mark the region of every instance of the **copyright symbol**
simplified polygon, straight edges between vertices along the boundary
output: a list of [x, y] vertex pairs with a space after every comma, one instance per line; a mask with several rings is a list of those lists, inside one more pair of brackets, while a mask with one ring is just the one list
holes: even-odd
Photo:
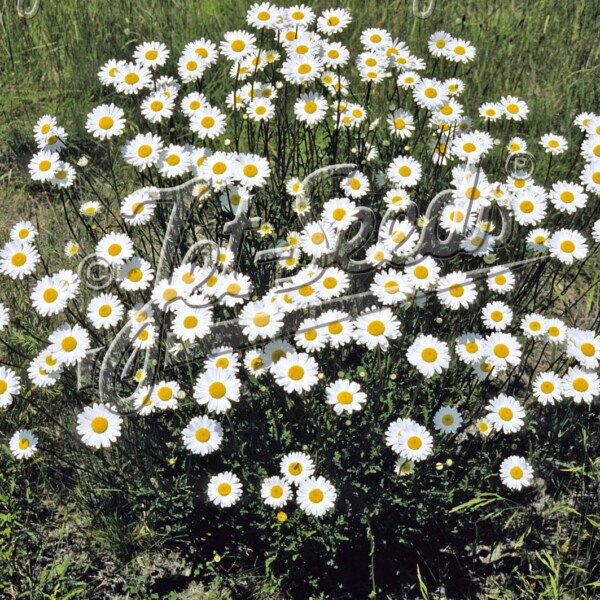
[[84, 285], [93, 290], [98, 291], [104, 290], [112, 284], [115, 278], [115, 274], [114, 267], [103, 258], [99, 257], [94, 254], [90, 254], [83, 259], [79, 264], [78, 269], [78, 274], [80, 279]]

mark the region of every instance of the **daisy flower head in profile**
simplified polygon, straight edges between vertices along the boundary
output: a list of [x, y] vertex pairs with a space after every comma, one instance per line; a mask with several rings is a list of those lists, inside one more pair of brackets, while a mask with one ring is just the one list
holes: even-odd
[[37, 452], [38, 438], [29, 430], [23, 429], [14, 433], [9, 442], [9, 447], [14, 457], [18, 460], [26, 460], [32, 457]]
[[319, 477], [309, 477], [300, 482], [296, 494], [296, 499], [301, 509], [307, 514], [312, 516], [321, 517], [333, 508], [337, 497], [337, 492], [331, 483], [320, 475]]
[[524, 487], [530, 486], [533, 479], [533, 468], [523, 457], [512, 455], [503, 460], [500, 466], [500, 476], [503, 484], [509, 488], [519, 491]]
[[2, 303], [0, 303], [0, 331], [2, 331], [9, 325], [10, 321], [10, 313], [7, 307]]
[[223, 508], [229, 507], [237, 503], [240, 499], [242, 495], [243, 486], [239, 478], [233, 472], [224, 472], [211, 477], [207, 490], [208, 498], [217, 506]]

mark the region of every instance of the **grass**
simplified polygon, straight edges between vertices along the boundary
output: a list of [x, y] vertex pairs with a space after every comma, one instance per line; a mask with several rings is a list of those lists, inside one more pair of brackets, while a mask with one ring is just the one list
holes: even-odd
[[[239, 566], [247, 548], [229, 548], [226, 573], [214, 559], [190, 566], [169, 546], [186, 535], [176, 527], [157, 530], [154, 509], [183, 515], [191, 488], [184, 479], [161, 497], [131, 487], [115, 503], [115, 491], [108, 484], [100, 490], [94, 478], [78, 480], [65, 465], [65, 487], [73, 483], [71, 501], [39, 496], [39, 491], [50, 487], [60, 472], [40, 467], [35, 485], [23, 477], [22, 466], [2, 457], [0, 482], [0, 581], [10, 581], [7, 593], [12, 597], [46, 598], [97, 597], [157, 598], [283, 597], [285, 593], [269, 575], [269, 560], [253, 569]], [[86, 112], [105, 96], [95, 74], [107, 58], [128, 56], [139, 41], [157, 39], [166, 43], [176, 55], [188, 41], [204, 36], [216, 40], [227, 30], [239, 28], [248, 1], [136, 0], [117, 2], [106, 0], [42, 0], [42, 10], [32, 19], [19, 19], [13, 3], [4, 3], [0, 11], [0, 239], [6, 238], [6, 228], [20, 218], [31, 218], [40, 224], [42, 245], [48, 247], [57, 233], [65, 230], [61, 212], [38, 186], [32, 186], [25, 169], [33, 146], [31, 128], [39, 116], [51, 111], [70, 133], [70, 144], [86, 153], [83, 126]], [[430, 19], [415, 18], [410, 0], [390, 2], [344, 2], [353, 12], [355, 42], [364, 26], [383, 26], [405, 40], [414, 53], [425, 57], [427, 36], [441, 28], [471, 41], [477, 47], [478, 59], [462, 74], [469, 85], [465, 98], [468, 107], [512, 93], [526, 99], [531, 109], [530, 135], [572, 132], [571, 122], [578, 112], [598, 108], [600, 1], [439, 0]], [[554, 482], [555, 489], [546, 504], [526, 509], [499, 497], [478, 496], [455, 507], [452, 517], [454, 526], [470, 529], [477, 520], [506, 522], [506, 530], [519, 533], [509, 539], [479, 540], [466, 551], [481, 568], [480, 582], [490, 598], [592, 598], [599, 585], [597, 537], [600, 524], [597, 506], [599, 484], [597, 442], [589, 449], [590, 463], [564, 463], [562, 474], [571, 478]], [[414, 574], [419, 584], [404, 592], [412, 597], [437, 597], [431, 586], [438, 564]], [[572, 420], [568, 424], [574, 440], [558, 440], [565, 453], [591, 443]], [[579, 316], [593, 320], [599, 307], [598, 286], [585, 295], [585, 309], [578, 305]], [[214, 581], [208, 591], [193, 583], [202, 576]], [[583, 278], [591, 283], [599, 277], [593, 263]], [[319, 1], [310, 3], [316, 10], [333, 4]], [[212, 82], [211, 95], [222, 92], [219, 82]], [[368, 537], [373, 549], [382, 540]], [[227, 590], [235, 581], [240, 586], [230, 594]], [[127, 464], [132, 471], [143, 467]], [[536, 551], [518, 552], [525, 547]]]

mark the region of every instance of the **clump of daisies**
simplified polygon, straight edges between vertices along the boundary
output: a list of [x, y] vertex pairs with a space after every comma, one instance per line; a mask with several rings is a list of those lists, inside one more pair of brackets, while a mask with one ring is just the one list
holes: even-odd
[[[600, 190], [600, 117], [587, 112], [575, 120], [585, 135], [577, 156], [561, 132], [544, 134], [532, 152], [548, 153], [552, 159], [545, 178], [495, 169], [505, 155], [526, 151], [525, 128], [530, 110], [525, 100], [511, 94], [468, 108], [463, 94], [469, 84], [455, 74], [477, 57], [473, 44], [440, 30], [427, 42], [432, 64], [412, 53], [406, 42], [381, 27], [363, 30], [358, 49], [343, 41], [353, 17], [343, 8], [316, 13], [305, 4], [283, 9], [266, 2], [248, 8], [248, 29], [229, 31], [219, 40], [197, 39], [175, 52], [159, 41], [142, 42], [129, 57], [108, 60], [98, 73], [112, 100], [89, 108], [84, 129], [119, 166], [113, 172], [115, 200], [101, 196], [89, 182], [101, 175], [69, 145], [67, 132], [53, 115], [43, 115], [33, 127], [37, 150], [28, 164], [32, 181], [52, 188], [71, 219], [69, 237], [62, 240], [67, 266], [43, 265], [35, 226], [25, 221], [15, 224], [0, 252], [0, 272], [7, 282], [27, 283], [31, 310], [47, 329], [45, 346], [20, 370], [0, 366], [0, 407], [19, 401], [24, 386], [74, 388], [69, 376], [117, 338], [136, 350], [125, 400], [106, 382], [78, 413], [76, 430], [85, 446], [106, 453], [138, 419], [161, 419], [176, 411], [185, 415], [178, 443], [200, 463], [209, 455], [219, 456], [224, 468], [208, 478], [207, 498], [218, 507], [231, 507], [251, 492], [271, 508], [282, 509], [293, 499], [306, 515], [320, 517], [333, 510], [345, 475], [315, 448], [290, 452], [283, 441], [270, 443], [281, 472], [264, 478], [258, 490], [251, 484], [253, 464], [246, 473], [231, 469], [226, 452], [238, 409], [243, 403], [262, 415], [257, 389], [279, 402], [320, 402], [331, 419], [343, 419], [349, 428], [384, 402], [361, 377], [378, 378], [393, 364], [421, 387], [459, 375], [472, 397], [417, 398], [410, 414], [408, 403], [396, 402], [377, 440], [397, 455], [395, 474], [409, 476], [432, 465], [438, 446], [469, 435], [493, 436], [505, 454], [540, 406], [593, 402], [599, 395], [600, 338], [593, 329], [568, 327], [553, 304], [554, 278], [593, 256], [600, 242], [600, 220], [585, 229]], [[532, 484], [535, 461], [510, 454], [498, 465], [501, 482], [515, 491]], [[93, 258], [111, 277], [101, 290], [82, 284], [76, 262], [83, 254]], [[18, 460], [33, 457], [39, 439], [24, 428], [13, 435], [9, 447]], [[173, 359], [183, 356], [188, 367], [163, 373], [156, 368], [159, 349]], [[317, 186], [307, 177], [320, 166], [352, 163]], [[349, 357], [378, 362], [380, 370], [369, 374], [350, 369]], [[367, 244], [354, 244], [356, 230], [373, 217], [375, 226]], [[526, 386], [520, 384], [534, 346], [542, 355]], [[224, 98], [209, 95], [211, 77], [225, 78], [229, 85]], [[0, 306], [0, 331], [13, 327], [12, 307]], [[506, 246], [501, 232], [514, 220], [519, 238]], [[561, 160], [578, 165], [559, 179], [553, 177]], [[444, 196], [426, 213], [432, 189]], [[498, 139], [506, 123], [511, 122], [511, 138]], [[445, 244], [432, 244], [439, 232], [455, 245]], [[264, 263], [273, 267], [277, 277], [264, 276]], [[173, 265], [165, 255], [183, 257]]]

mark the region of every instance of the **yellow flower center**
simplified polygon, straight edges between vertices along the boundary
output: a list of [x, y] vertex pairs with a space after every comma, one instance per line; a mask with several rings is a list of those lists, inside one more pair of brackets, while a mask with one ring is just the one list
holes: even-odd
[[575, 245], [572, 241], [568, 240], [564, 240], [560, 245], [560, 249], [564, 252], [567, 253], [572, 253], [575, 249]]
[[219, 495], [223, 496], [227, 496], [231, 493], [232, 489], [231, 485], [228, 483], [224, 482], [220, 484], [219, 485], [217, 489]]
[[195, 437], [198, 442], [203, 443], [207, 442], [210, 439], [211, 435], [209, 429], [202, 427], [197, 430], [195, 434]]
[[555, 388], [554, 384], [550, 381], [545, 381], [540, 385], [540, 390], [545, 394], [549, 394], [553, 392]]
[[253, 320], [253, 324], [257, 327], [266, 327], [270, 322], [270, 316], [266, 312], [260, 311], [254, 315]]
[[53, 288], [48, 288], [50, 289], [45, 290], [43, 294], [43, 298], [45, 302], [49, 303], [53, 303], [58, 298], [58, 294], [57, 290]]
[[226, 386], [221, 382], [217, 381], [210, 384], [209, 389], [209, 393], [213, 398], [218, 399], [222, 398], [226, 392]]
[[385, 331], [385, 325], [382, 321], [378, 320], [373, 320], [368, 324], [367, 329], [368, 333], [373, 336], [378, 336], [382, 335]]
[[152, 148], [151, 146], [147, 144], [142, 144], [138, 149], [138, 156], [141, 158], [146, 158], [152, 154]]
[[323, 501], [324, 496], [323, 492], [320, 489], [317, 488], [313, 489], [309, 492], [309, 498], [312, 503], [319, 503]]
[[246, 177], [255, 177], [258, 173], [258, 169], [255, 165], [251, 164], [248, 164], [243, 167], [243, 172]]
[[288, 468], [288, 472], [292, 475], [296, 476], [302, 473], [303, 469], [302, 465], [298, 462], [293, 462], [289, 464]]
[[421, 357], [424, 361], [428, 363], [432, 363], [436, 361], [438, 357], [438, 355], [437, 351], [433, 348], [424, 348], [421, 353]]
[[131, 73], [127, 73], [124, 79], [127, 84], [130, 85], [134, 85], [139, 82], [140, 78], [138, 74], [133, 72], [129, 72]]
[[573, 193], [569, 191], [565, 191], [561, 193], [560, 198], [562, 202], [568, 204], [574, 201], [575, 197]]
[[454, 284], [450, 286], [449, 291], [452, 296], [458, 298], [458, 297], [462, 297], [464, 293], [464, 287], [459, 284]]
[[504, 421], [510, 421], [513, 417], [513, 411], [508, 407], [501, 407], [498, 412], [499, 417]]
[[61, 345], [62, 349], [66, 352], [71, 352], [76, 349], [77, 345], [77, 341], [75, 337], [71, 336], [67, 336], [62, 340]]
[[340, 322], [336, 322], [328, 325], [328, 332], [334, 335], [338, 335], [342, 332], [343, 328], [342, 324]]
[[337, 394], [337, 401], [341, 404], [346, 405], [351, 404], [353, 400], [353, 398], [352, 394], [347, 391], [343, 391]]
[[450, 426], [454, 423], [454, 419], [453, 415], [449, 414], [444, 414], [441, 419], [442, 424], [446, 426]]
[[588, 342], [586, 342], [581, 345], [581, 351], [585, 356], [590, 357], [594, 356], [596, 352], [596, 349], [594, 345]]
[[503, 344], [496, 344], [493, 349], [494, 353], [498, 358], [502, 358], [502, 359], [506, 358], [509, 354], [509, 349], [507, 345]]
[[142, 278], [143, 274], [141, 269], [137, 268], [131, 268], [127, 275], [127, 279], [133, 282], [139, 282]]
[[518, 480], [522, 478], [524, 474], [522, 468], [518, 466], [513, 466], [510, 470], [510, 474], [511, 478]]
[[91, 427], [94, 432], [98, 434], [101, 434], [107, 431], [109, 425], [108, 421], [105, 417], [99, 416], [94, 418], [91, 422]]
[[113, 118], [107, 115], [105, 115], [100, 118], [98, 122], [98, 126], [102, 129], [104, 130], [108, 130], [112, 128], [114, 124], [114, 122]]
[[421, 447], [423, 442], [419, 436], [412, 436], [408, 438], [407, 443], [408, 447], [412, 450], [419, 450]]
[[215, 124], [215, 119], [211, 116], [206, 116], [201, 119], [201, 124], [203, 128], [208, 129], [212, 128]]
[[198, 324], [198, 318], [195, 316], [191, 315], [184, 318], [183, 323], [184, 328], [188, 329], [192, 329], [196, 327]]
[[98, 313], [101, 317], [107, 317], [111, 315], [112, 311], [112, 309], [110, 305], [106, 304], [104, 305], [103, 305], [99, 308]]
[[478, 345], [475, 341], [470, 341], [465, 344], [465, 348], [468, 353], [472, 354], [476, 353], [479, 349]]
[[294, 365], [288, 369], [288, 374], [289, 378], [295, 381], [297, 381], [301, 380], [304, 376], [305, 371], [303, 367], [299, 365]]

